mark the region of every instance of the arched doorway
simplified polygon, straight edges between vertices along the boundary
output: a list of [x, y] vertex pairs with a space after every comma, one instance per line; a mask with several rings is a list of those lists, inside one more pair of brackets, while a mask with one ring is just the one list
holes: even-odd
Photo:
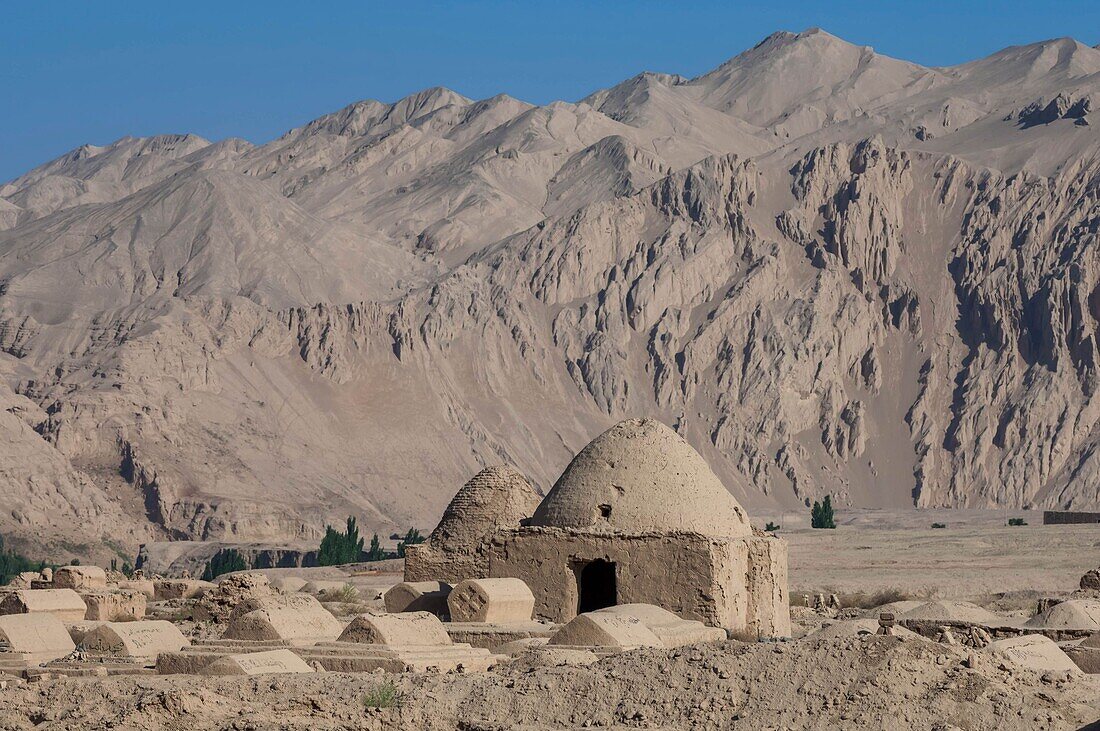
[[577, 578], [578, 614], [616, 605], [617, 597], [616, 563], [600, 559], [595, 559], [575, 566], [574, 571]]

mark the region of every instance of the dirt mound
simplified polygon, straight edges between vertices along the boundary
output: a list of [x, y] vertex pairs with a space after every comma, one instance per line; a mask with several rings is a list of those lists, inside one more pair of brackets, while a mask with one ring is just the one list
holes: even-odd
[[[833, 639], [863, 635], [879, 635], [880, 626], [877, 618], [860, 618], [837, 622], [826, 626], [812, 635], [814, 639]], [[893, 627], [893, 635], [906, 639], [916, 639], [921, 636], [901, 626]]]
[[[587, 726], [661, 728], [795, 729], [948, 728], [1021, 730], [1079, 728], [1100, 716], [1100, 680], [1084, 676], [1068, 681], [1043, 680], [1039, 673], [1010, 666], [991, 657], [928, 642], [875, 637], [772, 644], [721, 643], [671, 650], [639, 650], [604, 659], [592, 665], [538, 668], [519, 666], [487, 674], [373, 676], [330, 673], [254, 680], [225, 678], [157, 677], [48, 682], [12, 689], [0, 695], [0, 727], [18, 729], [53, 723], [73, 727], [135, 729], [188, 727], [189, 731], [226, 728], [228, 718], [239, 728], [332, 729], [559, 729]], [[368, 709], [363, 698], [391, 679], [404, 698], [399, 708]]]
[[1026, 625], [1030, 627], [1054, 629], [1077, 629], [1100, 630], [1100, 600], [1082, 599], [1071, 599], [1052, 606], [1029, 620]]
[[932, 621], [957, 622], [966, 622], [982, 624], [995, 624], [1006, 619], [969, 602], [942, 600], [927, 602], [902, 614], [902, 618]]

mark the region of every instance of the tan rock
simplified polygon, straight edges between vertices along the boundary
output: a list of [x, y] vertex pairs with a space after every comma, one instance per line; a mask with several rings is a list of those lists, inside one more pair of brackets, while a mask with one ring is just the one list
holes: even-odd
[[1090, 674], [1100, 674], [1100, 632], [1091, 635], [1077, 644], [1063, 646], [1064, 651], [1071, 658], [1081, 671]]
[[[829, 639], [844, 638], [856, 636], [872, 636], [880, 634], [881, 627], [878, 618], [861, 618], [836, 622], [826, 626], [810, 635], [816, 639]], [[901, 626], [896, 625], [890, 628], [890, 635], [911, 639], [919, 639], [920, 635]]]
[[85, 633], [82, 644], [87, 651], [114, 656], [136, 658], [155, 658], [160, 652], [175, 652], [190, 644], [175, 625], [166, 620], [146, 620], [129, 622], [106, 622]]
[[252, 653], [235, 654], [224, 657], [208, 665], [199, 672], [203, 675], [220, 676], [246, 676], [295, 673], [310, 673], [314, 672], [310, 665], [289, 649], [277, 649]]
[[114, 591], [81, 592], [81, 596], [87, 607], [85, 619], [90, 620], [118, 621], [137, 620], [144, 618], [146, 610], [147, 598], [143, 592], [122, 589]]
[[672, 648], [695, 643], [723, 641], [727, 639], [727, 632], [723, 628], [709, 627], [698, 621], [684, 619], [660, 607], [652, 605], [635, 603], [615, 606], [599, 610], [595, 613], [637, 618], [648, 629], [661, 640], [665, 647]]
[[1035, 628], [1056, 629], [1071, 629], [1100, 631], [1100, 600], [1094, 599], [1071, 599], [1055, 604], [1027, 621], [1026, 626]]
[[449, 610], [447, 603], [447, 598], [453, 587], [448, 583], [435, 581], [403, 582], [396, 585], [387, 590], [383, 598], [387, 611], [392, 613], [410, 611], [427, 611], [440, 616], [445, 616]]
[[155, 599], [155, 582], [147, 579], [124, 579], [118, 581], [116, 584], [119, 589], [135, 591], [141, 592], [150, 601]]
[[437, 646], [448, 646], [453, 643], [443, 624], [436, 615], [428, 612], [403, 612], [394, 614], [369, 613], [356, 616], [339, 636], [339, 641], [396, 646], [414, 645]]
[[627, 649], [641, 647], [664, 647], [662, 640], [634, 616], [620, 615], [603, 612], [592, 612], [579, 615], [566, 624], [550, 638], [548, 646], [558, 645], [578, 647], [611, 647]]
[[87, 620], [79, 622], [66, 622], [64, 623], [70, 637], [74, 643], [79, 646], [83, 643], [83, 638], [87, 633], [105, 623], [105, 621], [99, 620]]
[[300, 592], [308, 582], [304, 579], [294, 576], [278, 577], [270, 581], [271, 585], [283, 593], [290, 594]]
[[946, 600], [937, 600], [923, 603], [916, 607], [901, 614], [901, 618], [940, 622], [964, 622], [991, 625], [1006, 622], [1005, 618], [1001, 617], [970, 602]]
[[80, 597], [73, 589], [27, 589], [12, 592], [0, 599], [0, 614], [15, 614], [48, 613], [52, 614], [62, 621], [83, 621], [88, 608]]
[[215, 587], [214, 583], [193, 579], [162, 579], [154, 581], [154, 594], [157, 601], [176, 599], [196, 598]]
[[22, 572], [12, 577], [11, 578], [5, 588], [10, 589], [27, 589], [32, 588], [32, 584], [42, 578], [40, 573], [31, 571], [32, 572]]
[[66, 656], [76, 648], [62, 620], [49, 613], [36, 613], [34, 614], [16, 614], [0, 616], [0, 641], [7, 644], [9, 652], [22, 654], [30, 664], [42, 664]]
[[73, 565], [75, 566], [63, 566], [56, 569], [53, 576], [53, 588], [62, 589], [66, 588], [80, 591], [90, 591], [107, 588], [107, 576], [105, 570], [97, 566]]
[[1070, 672], [1075, 674], [1081, 671], [1078, 667], [1054, 641], [1042, 635], [1025, 635], [994, 641], [988, 646], [987, 650], [999, 656], [1007, 658], [1018, 665], [1040, 672]]
[[277, 596], [245, 602], [239, 605], [231, 617], [223, 637], [227, 639], [248, 640], [277, 640], [306, 645], [322, 641], [334, 641], [344, 629], [342, 624], [312, 596], [302, 593], [288, 596]]
[[467, 579], [456, 585], [446, 598], [451, 622], [487, 622], [494, 623], [527, 622], [532, 619], [535, 601], [534, 596], [529, 588], [522, 580], [513, 578], [496, 578], [492, 579]]
[[223, 578], [221, 582], [204, 592], [192, 608], [192, 618], [198, 621], [226, 622], [237, 607], [246, 602], [261, 601], [276, 594], [265, 575], [253, 573], [238, 573]]

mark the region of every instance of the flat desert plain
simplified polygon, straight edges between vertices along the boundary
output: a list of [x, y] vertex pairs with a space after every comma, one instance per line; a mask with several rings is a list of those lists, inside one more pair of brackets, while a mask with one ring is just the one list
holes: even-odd
[[[797, 602], [799, 594], [808, 592], [867, 593], [898, 591], [920, 597], [978, 600], [1000, 593], [1054, 594], [1076, 590], [1081, 575], [1100, 564], [1100, 525], [1041, 525], [1042, 515], [1024, 511], [861, 511], [839, 518], [836, 530], [816, 530], [805, 527], [782, 529], [778, 532], [789, 544], [789, 578], [792, 598]], [[1007, 517], [1024, 517], [1028, 525], [1007, 527]], [[785, 517], [793, 521], [799, 516], [775, 516], [777, 524]], [[947, 525], [941, 529], [930, 528], [936, 522]]]

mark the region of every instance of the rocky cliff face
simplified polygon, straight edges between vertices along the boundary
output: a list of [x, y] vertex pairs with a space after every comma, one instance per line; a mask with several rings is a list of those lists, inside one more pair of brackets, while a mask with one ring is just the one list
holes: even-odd
[[534, 107], [504, 96], [476, 102], [436, 88], [389, 105], [363, 101], [260, 146], [171, 136], [83, 147], [0, 188], [0, 496], [0, 533], [64, 553], [127, 550], [146, 539], [311, 540], [349, 513], [379, 533], [432, 524], [458, 486], [483, 465], [512, 462], [545, 490], [576, 449], [612, 422], [634, 414], [659, 417], [690, 440], [745, 505], [795, 505], [829, 493], [842, 505], [1097, 507], [1100, 460], [1095, 399], [1100, 298], [1100, 145], [1090, 113], [1100, 86], [1100, 52], [1066, 39], [1010, 49], [964, 66], [933, 70], [889, 59], [817, 31], [777, 35], [699, 79], [647, 73], [576, 103]]

